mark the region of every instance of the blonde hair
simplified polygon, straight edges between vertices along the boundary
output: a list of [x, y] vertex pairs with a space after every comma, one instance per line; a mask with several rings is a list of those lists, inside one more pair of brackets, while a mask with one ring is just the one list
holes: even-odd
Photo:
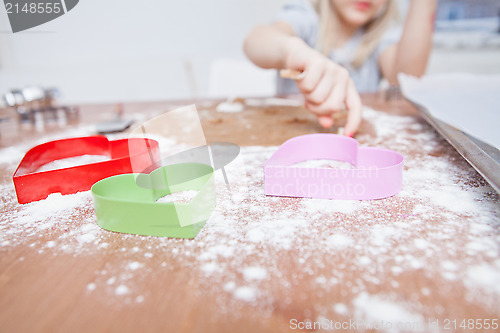
[[[359, 46], [351, 63], [354, 68], [359, 68], [376, 49], [383, 35], [390, 23], [398, 18], [398, 12], [395, 0], [388, 0], [385, 6], [378, 15], [364, 26], [364, 33]], [[317, 11], [319, 18], [318, 41], [316, 48], [325, 55], [329, 56], [335, 45], [335, 33], [338, 29], [338, 25], [340, 20], [332, 5], [331, 0], [310, 0]]]

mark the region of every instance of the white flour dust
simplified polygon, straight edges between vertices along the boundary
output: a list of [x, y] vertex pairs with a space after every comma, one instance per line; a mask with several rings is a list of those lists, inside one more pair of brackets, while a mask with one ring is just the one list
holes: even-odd
[[97, 163], [109, 160], [109, 157], [101, 155], [83, 155], [81, 156], [73, 157], [69, 158], [61, 159], [50, 162], [44, 165], [37, 169], [37, 172], [53, 170], [73, 167], [81, 165], [85, 165], [95, 163]]
[[245, 108], [245, 107], [242, 103], [238, 102], [236, 102], [226, 101], [219, 104], [216, 109], [218, 112], [227, 113], [237, 113], [242, 112]]
[[[117, 234], [103, 230], [96, 225], [91, 194], [87, 192], [68, 195], [53, 194], [44, 200], [24, 205], [17, 204], [12, 183], [4, 181], [0, 188], [3, 200], [1, 212], [6, 218], [0, 223], [0, 251], [16, 246], [28, 246], [42, 254], [72, 254], [76, 256], [98, 255], [110, 251], [110, 242], [119, 238], [122, 246], [113, 249], [123, 261], [96, 272], [96, 279], [81, 287], [90, 293], [97, 292], [138, 303], [147, 302], [149, 295], [143, 294], [136, 282], [151, 273], [171, 270], [172, 265], [187, 267], [201, 276], [202, 288], [217, 295], [216, 302], [222, 313], [230, 313], [233, 306], [241, 303], [258, 305], [264, 311], [273, 312], [271, 304], [280, 303], [285, 308], [315, 295], [316, 302], [310, 306], [310, 318], [355, 318], [368, 321], [406, 321], [419, 323], [438, 312], [439, 308], [447, 307], [448, 294], [462, 295], [473, 306], [485, 309], [500, 308], [500, 290], [497, 285], [500, 278], [500, 207], [497, 195], [433, 130], [413, 117], [392, 116], [367, 108], [363, 116], [374, 128], [377, 135], [360, 134], [357, 138], [361, 145], [382, 147], [399, 151], [405, 156], [402, 192], [394, 197], [371, 201], [344, 201], [272, 197], [265, 197], [263, 190], [263, 165], [278, 147], [243, 147], [241, 153], [245, 163], [247, 196], [233, 203], [220, 171], [216, 172], [217, 208], [195, 240], [185, 240]], [[12, 171], [25, 147], [3, 148], [0, 152], [0, 166]], [[419, 285], [412, 295], [405, 294], [409, 276], [418, 276]], [[236, 179], [230, 186], [232, 193], [237, 194], [241, 184]], [[320, 298], [327, 293], [338, 295], [337, 299]], [[443, 288], [435, 288], [435, 281], [445, 281]], [[410, 128], [413, 134], [402, 135], [404, 129]], [[434, 300], [433, 306], [425, 307], [430, 299]], [[190, 194], [180, 200], [189, 200], [194, 193]], [[15, 159], [6, 154], [19, 154]], [[299, 285], [308, 287], [303, 290], [295, 287]]]

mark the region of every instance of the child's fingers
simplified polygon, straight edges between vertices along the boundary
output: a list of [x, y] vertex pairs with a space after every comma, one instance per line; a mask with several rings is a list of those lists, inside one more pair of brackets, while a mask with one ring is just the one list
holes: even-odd
[[334, 111], [339, 111], [345, 108], [344, 104], [345, 104], [346, 97], [348, 85], [350, 79], [347, 71], [343, 70], [336, 73], [337, 77], [336, 78], [337, 82], [325, 104], [327, 104], [330, 109]]
[[317, 115], [330, 115], [335, 112], [337, 112], [344, 109], [344, 102], [347, 98], [346, 93], [348, 85], [348, 77], [347, 80], [335, 83], [333, 88], [326, 99], [323, 103], [319, 104], [311, 103], [307, 98], [306, 104], [306, 108], [312, 112]]
[[334, 122], [331, 116], [332, 115], [319, 115], [318, 117], [317, 115], [318, 121], [319, 123], [322, 127], [327, 129], [332, 127]]
[[301, 80], [297, 81], [297, 85], [300, 91], [304, 94], [308, 94], [314, 91], [320, 81], [324, 75], [324, 60], [320, 59], [322, 60], [317, 60], [311, 63], [304, 71], [305, 75]]
[[304, 72], [309, 63], [310, 55], [311, 51], [306, 47], [298, 47], [296, 46], [290, 54], [286, 60], [284, 74], [287, 74], [286, 70], [291, 70], [290, 74], [295, 71], [300, 72]]
[[305, 74], [303, 71], [296, 70], [292, 69], [281, 69], [280, 72], [280, 76], [283, 78], [295, 80], [300, 80], [304, 78]]
[[315, 104], [310, 102], [306, 100], [305, 105], [306, 109], [307, 109], [317, 116], [325, 116], [330, 115], [339, 110], [333, 110], [332, 108], [328, 106], [326, 102], [321, 104]]
[[362, 106], [361, 100], [359, 95], [351, 78], [349, 81], [347, 88], [346, 97], [346, 105], [349, 111], [347, 118], [347, 122], [344, 130], [344, 134], [352, 137], [357, 130], [361, 122]]
[[331, 93], [332, 89], [334, 88], [335, 82], [335, 78], [330, 71], [326, 71], [322, 78], [314, 90], [310, 93], [305, 95], [306, 100], [311, 103], [318, 105], [324, 103]]

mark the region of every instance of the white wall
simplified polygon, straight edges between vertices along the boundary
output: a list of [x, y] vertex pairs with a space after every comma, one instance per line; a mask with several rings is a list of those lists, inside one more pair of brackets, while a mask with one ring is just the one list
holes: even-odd
[[[0, 5], [0, 95], [11, 89], [37, 84], [47, 87], [59, 87], [63, 94], [62, 101], [70, 103], [179, 99], [208, 95], [210, 66], [214, 60], [223, 58], [243, 59], [242, 42], [249, 30], [258, 23], [269, 22], [286, 0], [81, 0], [73, 10], [51, 22], [24, 32], [12, 34], [4, 7]], [[489, 49], [435, 50], [429, 68], [429, 73], [448, 71], [499, 72], [500, 46]], [[397, 0], [404, 14], [410, 0]]]
[[[81, 0], [75, 8], [60, 18], [24, 32], [11, 34], [5, 9], [0, 7], [0, 95], [11, 89], [33, 84], [60, 87], [65, 102], [107, 102], [137, 100], [158, 100], [186, 98], [207, 94], [210, 66], [213, 60], [220, 58], [243, 59], [242, 42], [248, 31], [256, 24], [269, 21], [286, 0], [246, 0], [242, 1], [226, 0], [205, 1], [201, 0], [164, 1], [156, 0]], [[195, 74], [189, 76], [190, 65]]]

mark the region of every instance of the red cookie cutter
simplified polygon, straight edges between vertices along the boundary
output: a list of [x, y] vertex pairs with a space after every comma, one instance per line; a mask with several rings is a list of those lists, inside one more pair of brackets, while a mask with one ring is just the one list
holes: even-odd
[[[18, 201], [22, 204], [47, 198], [52, 193], [71, 194], [81, 191], [90, 190], [91, 186], [98, 181], [111, 176], [128, 173], [138, 170], [158, 167], [160, 159], [159, 144], [155, 140], [143, 138], [132, 138], [110, 141], [104, 136], [89, 136], [52, 141], [34, 147], [27, 152], [14, 174], [13, 179]], [[48, 171], [35, 171], [43, 165], [56, 160], [85, 155], [87, 154], [109, 156], [111, 160]]]

